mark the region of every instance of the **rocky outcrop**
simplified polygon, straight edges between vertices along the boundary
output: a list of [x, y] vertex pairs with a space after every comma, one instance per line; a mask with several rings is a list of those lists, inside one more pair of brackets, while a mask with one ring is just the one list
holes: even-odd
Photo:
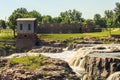
[[107, 45], [103, 44], [105, 45], [98, 45], [94, 46], [92, 52], [105, 53], [111, 53], [120, 52], [120, 46], [119, 48], [120, 45], [119, 44], [117, 45], [118, 44], [114, 45], [109, 45], [105, 44]]
[[[37, 79], [44, 80], [80, 80], [80, 78], [76, 76], [76, 75], [72, 70], [67, 63], [68, 62], [65, 62], [61, 60], [53, 59], [49, 58], [45, 59], [47, 58], [43, 59], [45, 58], [42, 59], [46, 62], [44, 63], [50, 63], [48, 64], [35, 69], [31, 69], [33, 70], [24, 67], [24, 65], [18, 64], [13, 64], [9, 65], [5, 64], [5, 66], [1, 67], [0, 68], [0, 79], [3, 80], [39, 80]], [[8, 63], [3, 60], [2, 61], [6, 63]]]
[[85, 72], [87, 73], [88, 79], [89, 80], [106, 80], [107, 77], [111, 75], [111, 74], [115, 72], [120, 71], [120, 58], [113, 58], [103, 57], [97, 56], [99, 57], [95, 56], [97, 57], [93, 56], [87, 56], [85, 62]]
[[74, 43], [68, 46], [68, 50], [73, 50], [73, 49], [77, 50], [83, 47], [91, 47], [95, 45], [96, 44], [86, 44], [78, 43]]
[[83, 47], [91, 47], [97, 44], [104, 44], [102, 42], [96, 41], [83, 41], [79, 42], [74, 42], [70, 45], [68, 46], [68, 50], [71, 50], [76, 49], [77, 50]]
[[98, 45], [96, 46], [90, 47], [86, 47], [79, 49], [75, 56], [69, 61], [69, 65], [72, 66], [73, 70], [77, 72], [83, 79], [84, 80], [105, 80], [112, 74], [116, 72], [119, 72], [120, 70], [120, 56], [119, 51], [120, 53], [120, 47], [119, 47], [120, 45]]

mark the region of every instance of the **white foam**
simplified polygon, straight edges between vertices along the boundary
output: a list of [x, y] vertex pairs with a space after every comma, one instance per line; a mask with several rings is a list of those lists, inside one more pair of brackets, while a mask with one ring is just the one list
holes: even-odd
[[57, 58], [63, 60], [67, 62], [76, 54], [76, 51], [65, 51], [61, 53], [39, 53], [45, 56], [47, 56], [53, 58]]

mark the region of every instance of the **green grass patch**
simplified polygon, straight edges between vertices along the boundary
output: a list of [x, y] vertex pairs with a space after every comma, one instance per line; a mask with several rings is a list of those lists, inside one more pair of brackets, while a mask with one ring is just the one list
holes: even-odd
[[108, 33], [106, 32], [95, 32], [93, 33], [87, 33], [79, 34], [81, 33], [71, 34], [38, 34], [39, 39], [42, 40], [48, 41], [55, 40], [62, 40], [74, 38], [81, 37], [96, 37], [100, 38], [98, 37], [108, 36]]
[[17, 58], [12, 58], [8, 63], [8, 65], [15, 64], [21, 64], [26, 68], [31, 69], [35, 69], [40, 67], [41, 66], [49, 64], [45, 62], [44, 62], [43, 58], [47, 58], [48, 57], [40, 56], [23, 56], [25, 57]]
[[[80, 37], [96, 37], [97, 38], [109, 36], [109, 30], [105, 29], [104, 28], [102, 32], [98, 32], [86, 33], [75, 33], [71, 34], [73, 33], [69, 34], [38, 34], [39, 39], [42, 40], [48, 41], [57, 40], [62, 40], [75, 38]], [[111, 28], [111, 33], [114, 34], [120, 34], [120, 29], [118, 28]]]
[[8, 40], [9, 38], [9, 40], [14, 38], [13, 31], [10, 29], [3, 29], [5, 30], [0, 30], [0, 39], [3, 40]]
[[[109, 36], [109, 29], [103, 29], [103, 31], [101, 32], [84, 33], [80, 34], [82, 33], [75, 33], [71, 34], [73, 33], [69, 34], [38, 34], [39, 39], [47, 41], [56, 40], [62, 40], [74, 38], [81, 37], [98, 37], [99, 38], [100, 37]], [[0, 40], [13, 40], [14, 36], [13, 38], [13, 31], [10, 29], [6, 29], [4, 30], [0, 30]], [[120, 34], [120, 28], [111, 28], [111, 33], [114, 34]]]

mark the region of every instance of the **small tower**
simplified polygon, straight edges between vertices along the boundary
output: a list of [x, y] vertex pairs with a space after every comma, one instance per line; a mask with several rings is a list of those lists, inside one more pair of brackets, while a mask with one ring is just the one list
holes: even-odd
[[37, 19], [35, 18], [19, 18], [15, 21], [17, 21], [17, 33], [16, 44], [16, 48], [19, 50], [25, 50], [25, 49], [29, 50], [30, 49], [35, 45], [37, 38], [36, 30], [37, 26]]

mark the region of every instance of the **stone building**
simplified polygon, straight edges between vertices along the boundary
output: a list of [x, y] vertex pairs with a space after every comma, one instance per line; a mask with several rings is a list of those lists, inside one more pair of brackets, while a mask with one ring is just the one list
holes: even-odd
[[16, 44], [16, 48], [19, 50], [24, 50], [28, 49], [28, 50], [32, 48], [32, 46], [34, 46], [36, 42], [37, 38], [36, 30], [37, 28], [37, 19], [35, 18], [19, 18], [15, 21], [17, 21], [17, 33]]

